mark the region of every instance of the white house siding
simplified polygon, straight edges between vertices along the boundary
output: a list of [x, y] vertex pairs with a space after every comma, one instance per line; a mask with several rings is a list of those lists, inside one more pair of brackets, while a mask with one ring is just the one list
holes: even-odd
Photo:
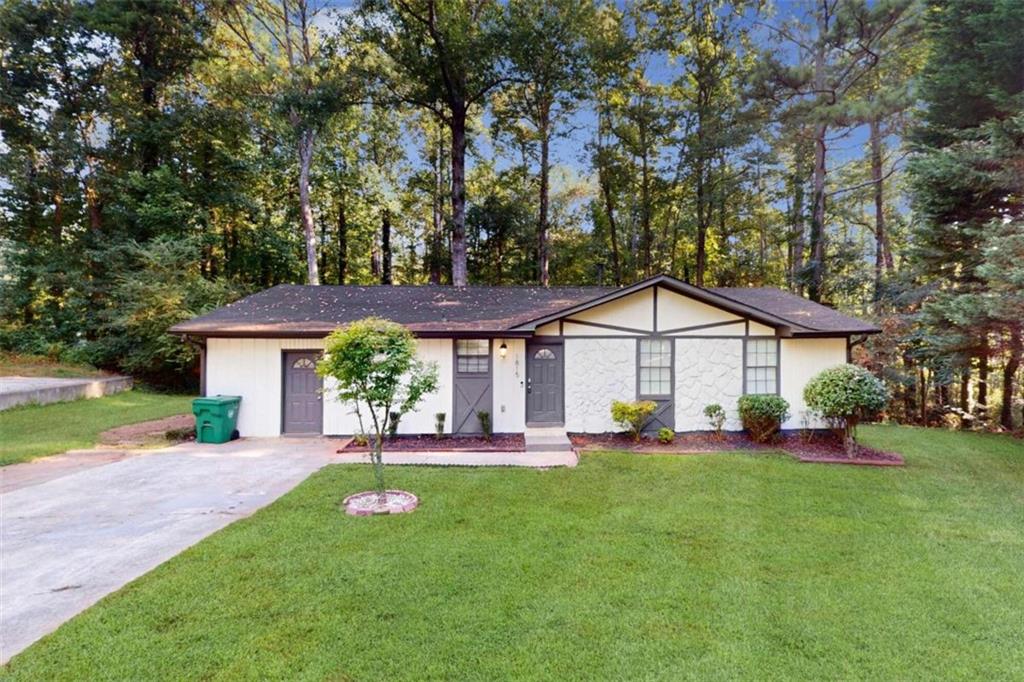
[[739, 325], [729, 325], [730, 331], [714, 331], [714, 335], [735, 333], [741, 336], [744, 332], [743, 319], [737, 315], [703, 303], [663, 288], [659, 287], [657, 307], [657, 325], [659, 330], [665, 331], [685, 327], [733, 322], [739, 322]]
[[725, 430], [740, 430], [736, 403], [742, 392], [743, 370], [743, 343], [741, 339], [675, 339], [675, 427], [677, 431], [702, 431], [711, 428], [703, 412], [705, 406], [714, 403], [720, 404], [726, 411], [727, 418]]
[[804, 417], [807, 409], [803, 399], [803, 391], [807, 382], [824, 369], [846, 363], [846, 338], [794, 338], [781, 340], [780, 365], [780, 394], [790, 405], [790, 419], [782, 425], [785, 429], [797, 429], [807, 426], [811, 428], [821, 428], [827, 425], [819, 421], [812, 420], [805, 424]]
[[[500, 433], [522, 432], [525, 428], [525, 339], [495, 339], [493, 343], [493, 431]], [[502, 341], [508, 348], [505, 358], [501, 358], [499, 350]]]
[[619, 430], [611, 419], [610, 406], [613, 400], [634, 400], [636, 395], [636, 340], [631, 338], [605, 338], [583, 339], [570, 338], [565, 340], [565, 426], [568, 431], [596, 433]]
[[653, 288], [648, 288], [640, 291], [603, 304], [582, 312], [568, 316], [566, 320], [570, 319], [599, 324], [613, 325], [638, 330], [653, 331]]
[[[210, 338], [207, 342], [207, 394], [238, 395], [242, 397], [239, 415], [238, 429], [241, 435], [251, 437], [280, 436], [282, 396], [281, 392], [282, 350], [323, 349], [323, 339]], [[398, 429], [403, 433], [428, 433], [434, 431], [434, 416], [438, 411], [447, 413], [446, 430], [450, 430], [452, 403], [452, 339], [418, 339], [418, 355], [422, 360], [437, 362], [439, 371], [439, 391], [424, 398], [418, 410], [404, 417]], [[357, 420], [350, 407], [335, 400], [328, 380], [325, 385], [323, 429], [329, 435], [354, 433], [357, 429]]]

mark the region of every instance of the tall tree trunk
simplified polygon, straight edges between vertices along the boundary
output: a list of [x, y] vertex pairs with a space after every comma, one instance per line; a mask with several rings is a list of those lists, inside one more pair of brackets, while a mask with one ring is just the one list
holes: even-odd
[[547, 287], [549, 283], [548, 236], [549, 184], [550, 106], [545, 104], [541, 109], [538, 130], [540, 138], [539, 201], [539, 208], [537, 238], [537, 257], [538, 279], [540, 285]]
[[385, 208], [382, 212], [381, 221], [381, 283], [387, 285], [392, 284], [392, 261], [391, 238], [391, 217], [389, 209]]
[[[704, 160], [701, 156], [697, 161], [695, 176], [696, 190], [697, 235], [695, 273], [695, 282], [697, 286], [703, 287], [706, 265], [706, 240], [708, 228], [708, 213], [705, 203], [705, 193]], [[703, 153], [698, 150], [698, 154]]]
[[959, 389], [959, 406], [961, 411], [965, 414], [969, 412], [970, 402], [970, 384], [971, 372], [969, 366], [962, 369], [961, 373]]
[[303, 229], [306, 253], [307, 275], [307, 283], [313, 285], [320, 285], [317, 257], [317, 246], [314, 220], [311, 205], [309, 179], [315, 141], [315, 132], [306, 130], [301, 133], [298, 148], [299, 176], [298, 181], [300, 216]]
[[877, 313], [881, 304], [882, 292], [883, 268], [885, 264], [886, 252], [886, 229], [884, 211], [884, 197], [882, 159], [882, 137], [880, 120], [875, 116], [869, 123], [871, 156], [871, 176], [873, 187], [875, 218], [875, 250], [873, 299]]
[[452, 218], [451, 243], [452, 284], [456, 286], [464, 286], [468, 284], [465, 214], [465, 166], [466, 144], [466, 124], [467, 112], [465, 103], [459, 103], [452, 107], [451, 120], [450, 124], [452, 136], [451, 158]]
[[988, 386], [989, 364], [989, 352], [988, 345], [986, 342], [982, 347], [979, 357], [977, 408], [979, 413], [986, 417], [988, 412]]
[[432, 230], [429, 247], [429, 280], [431, 284], [440, 284], [442, 271], [443, 223], [443, 196], [444, 192], [443, 169], [444, 146], [443, 133], [443, 128], [438, 125], [437, 145], [434, 151], [432, 167], [434, 178], [434, 183], [432, 201]]
[[1015, 377], [1021, 363], [1022, 349], [1022, 335], [1020, 327], [1016, 326], [1011, 329], [1009, 351], [1009, 356], [1003, 371], [1003, 380], [1002, 403], [1000, 417], [1000, 424], [1007, 430], [1013, 430], [1014, 426], [1013, 419], [1013, 406]]
[[641, 122], [640, 144], [642, 149], [641, 166], [642, 198], [641, 216], [642, 226], [642, 257], [644, 276], [649, 278], [652, 273], [652, 261], [653, 239], [651, 224], [650, 185], [648, 154], [644, 124]]
[[337, 215], [337, 235], [338, 257], [338, 285], [344, 285], [347, 276], [348, 262], [347, 250], [348, 232], [345, 194], [343, 190], [338, 196]]
[[793, 254], [791, 278], [796, 292], [802, 296], [804, 289], [803, 273], [805, 254], [805, 183], [806, 179], [804, 161], [803, 144], [799, 141], [794, 148], [794, 165], [793, 188], [792, 244]]
[[[808, 294], [811, 301], [820, 302], [822, 298], [824, 279], [825, 205], [827, 124], [819, 120], [814, 126], [814, 162], [812, 187], [813, 205], [810, 235], [811, 267]], [[828, 32], [828, 18], [825, 8], [819, 8], [817, 12], [818, 36], [814, 57], [813, 87], [817, 93], [824, 93], [826, 85], [826, 36]]]

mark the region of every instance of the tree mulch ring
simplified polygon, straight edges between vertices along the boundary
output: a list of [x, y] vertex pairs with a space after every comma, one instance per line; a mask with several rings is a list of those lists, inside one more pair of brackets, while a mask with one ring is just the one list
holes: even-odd
[[[525, 439], [523, 434], [509, 433], [495, 434], [488, 440], [479, 435], [446, 435], [439, 437], [435, 435], [397, 435], [384, 440], [383, 448], [385, 452], [443, 451], [452, 452], [525, 452]], [[365, 445], [359, 445], [353, 440], [337, 452], [372, 452], [373, 438]]]
[[347, 515], [362, 516], [398, 514], [412, 511], [419, 505], [419, 498], [410, 492], [399, 490], [387, 490], [383, 497], [376, 491], [365, 491], [348, 496], [343, 500], [342, 505]]
[[195, 417], [189, 413], [122, 426], [102, 432], [99, 437], [99, 442], [104, 445], [119, 447], [134, 447], [166, 441], [181, 442], [194, 439], [195, 435]]
[[811, 433], [779, 433], [770, 443], [755, 443], [746, 432], [727, 432], [718, 436], [712, 432], [698, 432], [677, 434], [673, 442], [666, 444], [651, 436], [645, 436], [637, 443], [630, 435], [622, 433], [587, 434], [570, 434], [570, 440], [576, 449], [628, 451], [640, 454], [696, 454], [729, 451], [784, 451], [802, 462], [811, 462], [876, 466], [902, 466], [906, 464], [900, 454], [878, 450], [858, 444], [855, 456], [851, 457], [847, 455], [841, 438], [833, 433], [819, 431]]
[[898, 453], [883, 451], [857, 444], [852, 457], [847, 453], [841, 438], [831, 433], [816, 433], [810, 437], [788, 433], [778, 436], [777, 446], [791, 454], [802, 462], [809, 462], [871, 466], [905, 466], [905, 461]]

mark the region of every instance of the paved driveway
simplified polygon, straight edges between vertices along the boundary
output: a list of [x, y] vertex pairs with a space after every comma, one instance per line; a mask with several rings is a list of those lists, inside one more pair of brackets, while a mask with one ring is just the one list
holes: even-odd
[[5, 661], [85, 608], [215, 531], [275, 500], [324, 465], [341, 458], [333, 454], [340, 442], [321, 439], [246, 439], [220, 446], [186, 444], [67, 473], [41, 482], [31, 477], [7, 486], [0, 496], [0, 663]]

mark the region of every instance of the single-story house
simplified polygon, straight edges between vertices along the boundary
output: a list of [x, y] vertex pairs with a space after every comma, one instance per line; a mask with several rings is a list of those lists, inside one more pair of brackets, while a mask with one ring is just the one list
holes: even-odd
[[238, 427], [242, 436], [353, 434], [359, 429], [351, 406], [338, 402], [314, 371], [327, 334], [339, 326], [372, 315], [402, 323], [417, 336], [420, 357], [439, 365], [439, 391], [426, 397], [416, 412], [405, 416], [398, 427], [401, 433], [433, 433], [436, 413], [446, 413], [445, 432], [468, 433], [479, 431], [478, 410], [491, 412], [494, 432], [524, 432], [529, 426], [563, 426], [569, 433], [618, 431], [609, 414], [612, 400], [651, 399], [659, 406], [648, 428], [668, 427], [678, 432], [707, 430], [704, 406], [717, 402], [727, 411], [726, 429], [740, 429], [735, 402], [744, 393], [779, 394], [789, 402], [792, 415], [783, 428], [821, 427], [808, 419], [802, 395], [806, 382], [824, 368], [847, 362], [851, 345], [880, 330], [869, 324], [776, 288], [700, 288], [662, 274], [626, 287], [444, 286], [276, 286], [171, 328], [202, 348], [202, 393], [242, 396]]

